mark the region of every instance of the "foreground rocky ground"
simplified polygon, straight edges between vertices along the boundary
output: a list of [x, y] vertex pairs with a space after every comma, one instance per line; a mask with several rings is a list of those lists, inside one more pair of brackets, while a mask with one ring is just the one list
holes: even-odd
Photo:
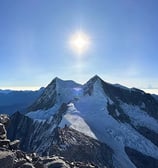
[[41, 157], [39, 156], [35, 153], [29, 153], [29, 154], [20, 150], [19, 148], [20, 144], [20, 142], [21, 141], [17, 140], [11, 142], [8, 138], [7, 140], [7, 133], [5, 128], [7, 125], [9, 121], [9, 119], [7, 115], [0, 115], [0, 168], [76, 168], [89, 168], [98, 167], [94, 165], [89, 163], [77, 162], [73, 162], [67, 161], [64, 157], [54, 156], [56, 155]]

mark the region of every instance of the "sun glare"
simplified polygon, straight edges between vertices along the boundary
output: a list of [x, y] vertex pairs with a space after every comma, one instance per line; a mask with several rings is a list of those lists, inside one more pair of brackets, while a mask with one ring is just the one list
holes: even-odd
[[88, 35], [82, 32], [79, 32], [75, 33], [75, 34], [71, 36], [70, 41], [70, 46], [73, 51], [79, 55], [81, 55], [86, 52], [89, 47], [90, 43], [90, 40]]

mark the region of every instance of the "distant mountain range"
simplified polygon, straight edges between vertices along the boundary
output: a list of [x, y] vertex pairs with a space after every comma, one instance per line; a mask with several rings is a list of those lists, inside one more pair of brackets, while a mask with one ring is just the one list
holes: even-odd
[[158, 101], [157, 97], [135, 88], [129, 88], [116, 84], [111, 84], [104, 81], [98, 76], [95, 76], [83, 85], [81, 85], [70, 80], [66, 81], [56, 78], [39, 94], [34, 102], [28, 106], [25, 115], [17, 112], [12, 115], [10, 123], [8, 127], [8, 135], [11, 140], [17, 139], [21, 139], [21, 148], [26, 151], [30, 152], [34, 151], [42, 155], [52, 155], [54, 154], [62, 156], [71, 161], [75, 160], [76, 161], [89, 162], [93, 163], [99, 167], [116, 168], [154, 168], [158, 167]]
[[0, 90], [0, 114], [5, 113], [10, 115], [19, 110], [24, 113], [25, 112], [27, 107], [33, 103], [42, 93], [44, 89], [45, 88], [42, 88], [36, 91], [21, 91], [5, 90]]

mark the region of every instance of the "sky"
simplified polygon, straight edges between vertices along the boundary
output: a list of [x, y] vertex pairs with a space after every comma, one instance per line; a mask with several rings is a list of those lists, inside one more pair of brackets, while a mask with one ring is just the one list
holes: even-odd
[[[156, 91], [158, 87], [158, 78], [157, 69], [158, 57], [157, 53], [158, 47], [158, 0], [68, 0], [0, 0], [0, 88], [36, 88], [47, 85], [53, 78], [58, 77], [65, 80], [70, 79], [81, 83], [85, 83], [90, 78], [96, 74], [106, 81], [112, 83], [119, 83], [128, 87], [134, 87]], [[90, 45], [86, 52], [79, 58], [77, 54], [71, 48], [69, 44], [70, 39], [78, 30], [83, 32], [90, 38]]]

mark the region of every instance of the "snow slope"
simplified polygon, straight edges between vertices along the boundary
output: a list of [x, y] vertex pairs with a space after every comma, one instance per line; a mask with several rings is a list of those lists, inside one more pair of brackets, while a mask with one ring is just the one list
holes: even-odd
[[46, 120], [47, 119], [58, 111], [60, 107], [63, 103], [68, 103], [68, 102], [78, 98], [82, 92], [82, 86], [72, 81], [64, 81], [58, 78], [55, 78], [48, 86], [45, 90], [42, 97], [41, 97], [34, 103], [36, 107], [40, 106], [41, 102], [45, 102], [45, 104], [49, 104], [47, 103], [53, 100], [53, 106], [49, 108], [46, 107], [41, 109], [40, 108], [36, 108], [39, 109], [34, 111], [34, 110], [29, 112], [27, 115], [27, 116], [31, 118], [38, 119], [42, 120], [42, 119]]
[[[99, 77], [95, 77], [88, 82], [82, 86], [71, 81], [64, 81], [57, 79], [56, 84], [55, 90], [48, 89], [47, 92], [48, 93], [47, 98], [52, 99], [53, 94], [52, 93], [56, 92], [55, 105], [48, 109], [40, 109], [36, 111], [32, 111], [27, 114], [30, 118], [44, 120], [49, 120], [49, 122], [53, 121], [48, 119], [53, 116], [54, 114], [58, 114], [59, 109], [63, 103], [67, 103], [67, 109], [62, 115], [61, 120], [58, 125], [59, 127], [63, 127], [66, 125], [87, 135], [93, 138], [105, 143], [109, 146], [114, 150], [114, 158], [113, 156], [114, 163], [117, 163], [116, 168], [123, 168], [128, 166], [128, 168], [134, 168], [135, 166], [128, 157], [124, 150], [125, 146], [127, 146], [137, 150], [146, 155], [150, 156], [154, 158], [158, 158], [158, 147], [151, 142], [134, 129], [129, 123], [123, 123], [118, 121], [111, 115], [109, 113], [107, 103], [114, 104], [110, 97], [106, 94], [102, 86], [102, 82]], [[158, 121], [154, 118], [148, 115], [148, 113], [142, 110], [146, 105], [142, 103], [140, 107], [125, 103], [120, 101], [121, 103], [120, 107], [127, 116], [130, 117], [132, 124], [137, 125], [146, 126], [158, 133]], [[129, 89], [118, 85], [114, 87], [120, 87], [120, 89], [131, 90]], [[52, 124], [51, 131], [56, 127]], [[116, 113], [119, 117], [119, 112], [116, 108]], [[119, 160], [120, 165], [118, 165]]]
[[[78, 102], [68, 104], [69, 107], [60, 124], [60, 126], [64, 126], [65, 122], [67, 125], [69, 122], [69, 126], [83, 133], [99, 140], [106, 143], [107, 144], [115, 151], [115, 157], [122, 163], [119, 167], [126, 167], [127, 164], [129, 168], [134, 166], [128, 158], [125, 152], [124, 151], [124, 146], [128, 146], [140, 151], [145, 154], [153, 157], [158, 158], [158, 148], [154, 145], [148, 140], [146, 139], [137, 132], [129, 125], [120, 123], [113, 118], [113, 117], [108, 114], [108, 111], [106, 107], [107, 102], [109, 99], [103, 92], [100, 88], [100, 86], [99, 81], [97, 81], [94, 86], [93, 95], [91, 96], [86, 95], [88, 96], [81, 97], [83, 98], [77, 101]], [[136, 110], [139, 114], [141, 111]], [[146, 116], [149, 120], [150, 117], [146, 115]], [[157, 122], [154, 126], [158, 126]]]

